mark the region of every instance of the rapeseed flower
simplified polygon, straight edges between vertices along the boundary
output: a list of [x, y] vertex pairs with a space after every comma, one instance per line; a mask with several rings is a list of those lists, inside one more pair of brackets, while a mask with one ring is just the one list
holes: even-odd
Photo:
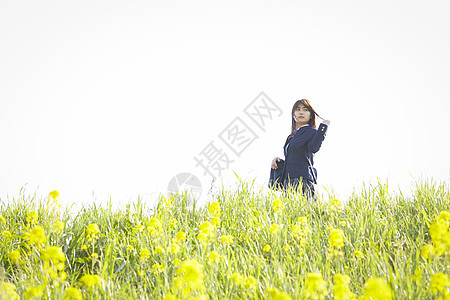
[[195, 259], [189, 259], [182, 262], [178, 267], [176, 271], [175, 285], [176, 289], [181, 290], [183, 296], [188, 296], [191, 292], [191, 291], [204, 289], [204, 281], [203, 266]]
[[331, 229], [330, 235], [329, 238], [329, 243], [331, 248], [336, 247], [336, 248], [340, 248], [344, 246], [344, 234], [342, 230], [340, 229]]
[[428, 259], [430, 255], [433, 255], [434, 253], [434, 247], [432, 245], [428, 244], [426, 245], [424, 245], [421, 250], [421, 256], [426, 259]]
[[292, 233], [294, 237], [300, 239], [300, 243], [302, 244], [305, 242], [305, 238], [311, 233], [311, 230], [308, 221], [306, 217], [300, 217], [297, 221], [295, 225], [292, 226]]
[[335, 198], [333, 198], [329, 203], [331, 210], [333, 210], [340, 209], [342, 206], [341, 201]]
[[216, 201], [215, 201], [211, 203], [208, 208], [209, 213], [212, 217], [216, 217], [219, 218], [221, 213], [221, 211], [220, 204]]
[[156, 275], [163, 272], [165, 268], [164, 267], [163, 265], [156, 263], [152, 265], [152, 273]]
[[230, 276], [227, 277], [232, 280], [235, 285], [242, 286], [244, 285], [244, 280], [245, 280], [244, 276], [240, 275], [242, 274], [236, 273], [234, 273]]
[[89, 241], [98, 239], [98, 235], [100, 234], [100, 230], [97, 224], [93, 223], [91, 224], [89, 224], [86, 229], [86, 236]]
[[169, 251], [170, 253], [175, 254], [179, 252], [180, 250], [180, 246], [178, 244], [174, 243], [172, 243]]
[[250, 289], [252, 290], [256, 290], [257, 288], [258, 283], [255, 277], [251, 275], [250, 275], [245, 278], [244, 285], [245, 287]]
[[218, 217], [215, 217], [211, 218], [211, 223], [215, 226], [219, 226], [220, 224], [220, 218]]
[[147, 230], [150, 234], [153, 237], [160, 236], [162, 233], [162, 227], [161, 223], [159, 219], [152, 217], [149, 221], [149, 225], [147, 226]]
[[348, 275], [338, 274], [337, 273], [334, 277], [334, 285], [333, 289], [334, 299], [337, 300], [345, 300], [356, 299], [356, 298], [355, 294], [351, 292], [350, 287], [349, 289], [350, 278]]
[[305, 284], [306, 288], [306, 295], [307, 297], [311, 297], [313, 299], [324, 299], [324, 298], [327, 294], [326, 283], [323, 279], [321, 274], [316, 272], [317, 273], [307, 273], [307, 276]]
[[213, 224], [208, 221], [204, 221], [199, 227], [200, 231], [197, 237], [198, 239], [202, 244], [204, 246], [213, 238], [215, 233]]
[[280, 291], [279, 291], [275, 288], [269, 288], [268, 291], [269, 295], [270, 295], [272, 300], [290, 300], [292, 299], [290, 295], [284, 292]]
[[281, 213], [284, 207], [283, 201], [281, 199], [277, 199], [273, 201], [272, 206], [273, 209], [275, 213]]
[[362, 251], [357, 250], [355, 252], [354, 250], [354, 255], [355, 257], [360, 259], [364, 258], [364, 253], [360, 252]]
[[450, 288], [450, 281], [447, 275], [443, 273], [437, 273], [430, 277], [430, 287], [433, 294], [435, 294], [439, 292], [443, 292], [447, 295], [449, 293], [448, 288]]
[[8, 256], [9, 256], [9, 259], [12, 264], [17, 264], [21, 262], [21, 254], [19, 250], [14, 250], [10, 252]]
[[14, 284], [7, 282], [2, 282], [2, 283], [0, 286], [0, 299], [16, 300], [20, 299], [20, 297], [17, 293], [16, 291], [16, 287]]
[[411, 277], [413, 281], [418, 282], [422, 279], [423, 271], [424, 270], [417, 269], [413, 275]]
[[66, 257], [61, 247], [53, 246], [51, 246], [44, 250], [41, 250], [41, 257], [43, 261], [48, 261], [50, 260], [55, 264], [59, 262], [62, 262], [66, 260]]
[[173, 265], [178, 266], [182, 261], [180, 259], [176, 258], [173, 260]]
[[186, 241], [186, 233], [182, 231], [180, 231], [176, 234], [176, 238], [177, 242], [182, 242]]
[[221, 255], [217, 252], [213, 250], [207, 255], [208, 261], [208, 265], [210, 265], [214, 264], [219, 263], [223, 256]]
[[368, 300], [389, 300], [393, 298], [393, 294], [391, 288], [384, 278], [369, 278], [364, 285], [364, 295], [359, 299]]
[[62, 232], [64, 228], [64, 223], [60, 221], [56, 221], [53, 226], [53, 231], [57, 233]]
[[28, 225], [31, 226], [35, 225], [37, 222], [38, 216], [36, 212], [34, 211], [30, 211], [28, 212], [27, 212], [26, 216], [26, 220]]
[[223, 235], [222, 237], [221, 235], [220, 241], [225, 244], [229, 245], [233, 243], [234, 239], [234, 237], [230, 235]]
[[6, 219], [2, 216], [0, 216], [0, 223], [5, 224], [6, 224]]
[[83, 298], [81, 291], [78, 288], [74, 287], [70, 287], [65, 291], [63, 300], [82, 300]]
[[272, 224], [270, 228], [269, 227], [269, 231], [273, 234], [277, 233], [279, 231], [280, 227], [280, 225], [276, 224]]
[[162, 247], [158, 246], [156, 247], [154, 252], [157, 254], [165, 253], [165, 251]]
[[80, 287], [84, 287], [89, 291], [94, 287], [101, 284], [101, 279], [99, 275], [96, 275], [86, 274], [82, 276], [79, 281], [79, 285]]
[[31, 287], [27, 289], [24, 293], [24, 298], [28, 300], [28, 299], [39, 298], [43, 296], [44, 288], [43, 286], [38, 286], [36, 287]]
[[41, 244], [46, 243], [47, 239], [44, 228], [43, 228], [40, 226], [35, 226], [30, 233], [29, 239], [29, 243], [32, 244]]
[[146, 248], [142, 248], [139, 253], [140, 259], [141, 261], [148, 260], [146, 259], [150, 258], [150, 253], [148, 249]]
[[264, 252], [270, 252], [271, 248], [272, 247], [268, 244], [266, 244], [263, 249]]

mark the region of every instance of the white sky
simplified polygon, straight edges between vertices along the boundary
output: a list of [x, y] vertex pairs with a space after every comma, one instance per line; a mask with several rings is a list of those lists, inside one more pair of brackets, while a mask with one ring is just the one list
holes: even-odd
[[111, 196], [114, 203], [134, 202], [140, 196], [148, 201], [159, 193], [167, 191], [168, 182], [178, 173], [189, 172], [199, 177], [205, 189], [209, 182], [193, 159], [212, 141], [219, 141], [218, 135], [263, 91], [284, 113], [270, 121], [264, 133], [247, 120], [259, 137], [238, 158], [228, 149], [223, 149], [235, 161], [221, 178], [225, 182], [236, 182], [232, 169], [244, 179], [256, 179], [256, 184], [267, 186], [271, 160], [276, 156], [283, 157], [283, 144], [290, 131], [290, 112], [295, 100], [308, 97], [320, 115], [332, 121], [327, 136], [314, 161], [319, 173], [319, 190], [332, 189], [342, 199], [363, 182], [376, 182], [376, 178], [388, 179], [391, 185], [408, 187], [411, 181], [422, 176], [448, 182], [450, 175], [449, 112], [450, 84], [450, 3], [446, 1], [194, 1], [0, 1], [0, 196], [3, 201], [18, 194], [21, 187], [44, 196], [56, 188], [65, 202], [104, 202]]

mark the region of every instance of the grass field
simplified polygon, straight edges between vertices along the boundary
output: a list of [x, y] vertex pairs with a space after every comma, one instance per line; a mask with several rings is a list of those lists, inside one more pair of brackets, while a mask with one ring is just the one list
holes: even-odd
[[0, 299], [450, 299], [450, 195], [448, 185], [423, 181], [412, 188], [412, 196], [407, 197], [389, 192], [387, 184], [367, 186], [347, 199], [319, 200], [310, 204], [301, 194], [292, 192], [286, 198], [274, 192], [253, 192], [252, 183], [241, 182], [235, 190], [220, 192], [214, 201], [200, 208], [188, 205], [184, 196], [163, 197], [155, 208], [139, 202], [116, 210], [91, 205], [73, 213], [61, 209], [59, 199], [65, 197], [54, 190], [44, 199], [22, 193], [7, 204], [2, 201], [0, 209]]

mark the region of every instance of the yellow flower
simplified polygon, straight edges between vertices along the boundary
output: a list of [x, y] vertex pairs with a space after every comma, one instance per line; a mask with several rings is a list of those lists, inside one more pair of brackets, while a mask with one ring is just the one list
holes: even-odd
[[181, 242], [186, 241], [186, 233], [182, 231], [179, 231], [176, 235], [177, 242]]
[[160, 264], [155, 263], [155, 264], [152, 265], [152, 273], [156, 275], [164, 271], [164, 266]]
[[24, 298], [26, 299], [39, 298], [43, 296], [44, 288], [43, 286], [38, 286], [36, 287], [31, 287], [27, 289], [28, 290], [24, 292]]
[[445, 224], [446, 223], [448, 228], [450, 221], [450, 213], [447, 211], [441, 211], [438, 217], [438, 221]]
[[426, 259], [428, 259], [430, 255], [434, 254], [434, 249], [432, 245], [426, 244], [428, 245], [424, 245], [421, 250], [421, 256]]
[[100, 230], [97, 224], [93, 223], [91, 224], [89, 224], [86, 229], [86, 235], [88, 240], [90, 240], [94, 239], [94, 240], [98, 239], [98, 236], [100, 232]]
[[180, 259], [176, 258], [173, 260], [173, 265], [178, 266], [182, 261]]
[[164, 300], [178, 300], [180, 299], [175, 296], [171, 294], [167, 294], [163, 299]]
[[418, 282], [422, 279], [423, 271], [424, 270], [416, 270], [414, 274], [411, 276], [413, 281]]
[[204, 289], [204, 284], [203, 280], [204, 276], [203, 271], [203, 267], [197, 260], [193, 259], [189, 259], [182, 262], [178, 267], [176, 271], [175, 287], [180, 290], [181, 290], [183, 295], [185, 296], [189, 295], [191, 291]]
[[50, 246], [45, 250], [41, 250], [41, 257], [43, 261], [48, 261], [50, 260], [55, 264], [61, 261], [61, 262], [66, 260], [65, 254], [63, 252], [61, 247], [54, 246]]
[[39, 226], [35, 226], [31, 232], [30, 234], [29, 241], [30, 244], [42, 244], [46, 242], [47, 240], [44, 228], [43, 228]]
[[210, 265], [214, 264], [219, 263], [222, 257], [219, 253], [215, 251], [210, 251], [212, 252], [207, 255], [208, 260], [208, 264]]
[[149, 220], [149, 224], [147, 228], [148, 232], [150, 233], [152, 237], [155, 237], [161, 235], [162, 231], [162, 227], [161, 223], [159, 219], [153, 217]]
[[211, 223], [215, 226], [221, 225], [220, 224], [220, 218], [218, 217], [214, 217], [211, 219]]
[[133, 228], [133, 233], [136, 234], [142, 232], [145, 228], [143, 225], [139, 224], [137, 225]]
[[146, 248], [142, 248], [139, 253], [140, 259], [141, 261], [148, 260], [146, 259], [150, 258], [150, 253], [148, 249]]
[[439, 292], [444, 292], [448, 293], [448, 288], [450, 288], [450, 281], [447, 275], [443, 273], [437, 273], [430, 277], [430, 286], [433, 294], [434, 293], [435, 294]]
[[272, 234], [274, 234], [279, 231], [280, 227], [280, 225], [276, 224], [272, 224], [270, 228], [269, 229]]
[[213, 238], [214, 234], [214, 228], [213, 224], [208, 221], [206, 221], [202, 223], [199, 228], [200, 230], [199, 234], [197, 237], [200, 242], [205, 246], [209, 241], [209, 240]]
[[344, 234], [342, 230], [340, 229], [331, 229], [331, 232], [329, 238], [329, 243], [331, 248], [336, 247], [336, 248], [340, 248], [344, 246]]
[[430, 235], [433, 242], [434, 243], [439, 242], [441, 239], [442, 234], [446, 231], [445, 225], [442, 223], [437, 221], [435, 222], [434, 222], [430, 225], [429, 230]]
[[19, 250], [14, 250], [9, 253], [9, 258], [12, 264], [16, 264], [20, 263], [21, 259], [21, 254]]
[[220, 210], [220, 205], [216, 200], [209, 205], [208, 210], [211, 216], [214, 217], [220, 217], [221, 209]]
[[269, 295], [270, 295], [272, 300], [290, 300], [292, 299], [291, 296], [284, 292], [278, 291], [277, 289], [273, 288], [269, 288], [268, 291]]
[[334, 277], [334, 285], [333, 289], [334, 297], [335, 300], [345, 300], [356, 299], [355, 294], [351, 292], [350, 288], [349, 287], [350, 280], [349, 276], [341, 274], [336, 274]]
[[6, 219], [2, 216], [0, 216], [0, 223], [6, 224]]
[[257, 288], [258, 283], [256, 279], [256, 278], [251, 275], [250, 275], [246, 277], [244, 283], [245, 287], [250, 289], [252, 290], [256, 290]]
[[364, 258], [364, 255], [361, 251], [357, 250], [355, 252], [354, 250], [354, 255], [356, 258], [360, 258], [360, 259]]
[[20, 299], [20, 297], [15, 290], [16, 290], [16, 286], [14, 284], [7, 282], [2, 282], [0, 286], [0, 299], [16, 300]]
[[98, 259], [99, 255], [98, 257], [98, 253], [95, 253], [95, 252], [91, 254], [91, 257], [95, 259]]
[[84, 286], [89, 292], [94, 286], [102, 284], [101, 283], [101, 279], [99, 275], [96, 275], [86, 274], [82, 276], [79, 281], [79, 286], [82, 287]]
[[281, 199], [277, 199], [273, 201], [272, 207], [275, 213], [281, 213], [283, 209], [284, 205]]
[[127, 245], [126, 248], [127, 251], [131, 251], [135, 249], [134, 248], [132, 245]]
[[53, 230], [58, 233], [59, 232], [63, 231], [64, 227], [64, 223], [60, 221], [56, 221], [54, 224], [54, 226]]
[[263, 249], [264, 252], [270, 252], [271, 248], [272, 247], [268, 244], [266, 244]]
[[332, 210], [334, 209], [338, 209], [341, 208], [342, 204], [341, 204], [340, 200], [339, 200], [335, 198], [333, 198], [329, 203]]
[[225, 244], [228, 244], [229, 245], [233, 243], [234, 237], [230, 235], [223, 235], [220, 239], [221, 242]]
[[294, 237], [296, 238], [300, 238], [302, 239], [308, 236], [311, 232], [311, 230], [308, 222], [306, 217], [300, 217], [295, 225], [292, 226], [292, 232]]
[[170, 253], [175, 254], [179, 252], [180, 251], [180, 247], [175, 243], [173, 243], [171, 244]]
[[36, 224], [37, 222], [38, 216], [36, 212], [34, 211], [30, 211], [28, 212], [27, 212], [26, 216], [26, 220], [27, 222], [30, 226]]
[[83, 298], [81, 291], [78, 288], [74, 287], [69, 287], [65, 292], [63, 300], [82, 300]]
[[284, 247], [284, 250], [289, 251], [291, 249], [290, 245], [286, 244]]
[[306, 293], [307, 297], [310, 297], [314, 299], [324, 299], [324, 298], [327, 294], [326, 283], [323, 279], [321, 274], [319, 273], [307, 273], [307, 276], [305, 284], [306, 288]]
[[393, 295], [391, 288], [384, 278], [369, 278], [364, 285], [364, 295], [359, 299], [376, 300], [388, 300], [392, 299]]
[[59, 197], [59, 192], [55, 190], [49, 193], [49, 198], [55, 199]]
[[81, 250], [87, 250], [88, 248], [88, 246], [86, 245], [82, 245], [81, 248]]
[[230, 276], [227, 277], [233, 281], [235, 285], [242, 286], [244, 285], [244, 277], [240, 274], [238, 273], [234, 273]]
[[158, 254], [166, 252], [165, 251], [162, 247], [158, 246], [155, 248], [155, 253]]

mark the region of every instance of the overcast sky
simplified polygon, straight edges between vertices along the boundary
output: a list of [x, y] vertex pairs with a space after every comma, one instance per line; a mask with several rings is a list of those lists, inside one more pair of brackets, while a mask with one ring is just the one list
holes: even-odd
[[[332, 190], [343, 199], [364, 182], [376, 182], [378, 176], [393, 186], [401, 185], [408, 191], [410, 182], [421, 177], [449, 183], [450, 171], [449, 114], [450, 84], [450, 5], [448, 1], [200, 1], [0, 1], [0, 196], [3, 201], [18, 195], [21, 187], [44, 196], [56, 188], [66, 203], [96, 201], [103, 204], [110, 197], [115, 204], [137, 201], [138, 195], [148, 201], [159, 193], [168, 191], [169, 182], [179, 173], [191, 173], [207, 190], [211, 177], [195, 161], [215, 145], [218, 156], [233, 161], [216, 178], [232, 184], [237, 182], [233, 171], [245, 180], [256, 180], [254, 185], [266, 188], [272, 159], [276, 156], [283, 158], [283, 146], [291, 126], [290, 113], [295, 100], [309, 98], [319, 115], [331, 121], [325, 141], [315, 157], [320, 191]], [[246, 132], [237, 152], [226, 138], [232, 128]], [[260, 114], [265, 114], [263, 127], [245, 113], [259, 108]], [[279, 110], [264, 111], [260, 103], [268, 103]]]

